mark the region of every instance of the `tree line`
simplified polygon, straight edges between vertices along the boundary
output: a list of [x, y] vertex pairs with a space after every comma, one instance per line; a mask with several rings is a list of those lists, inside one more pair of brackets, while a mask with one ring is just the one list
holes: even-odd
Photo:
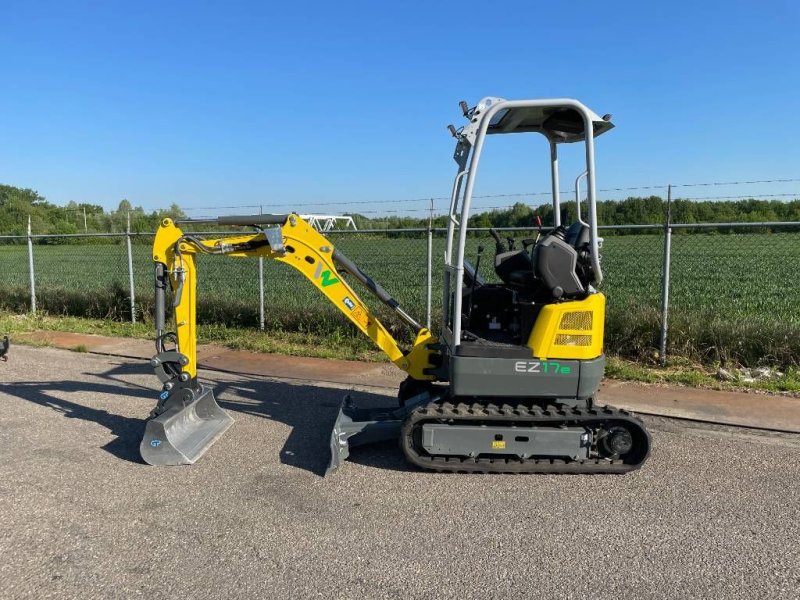
[[[125, 232], [129, 215], [132, 231], [138, 233], [154, 233], [163, 217], [185, 218], [185, 212], [176, 204], [163, 209], [147, 212], [141, 207], [134, 206], [127, 200], [121, 200], [115, 210], [106, 211], [101, 205], [73, 202], [61, 207], [51, 203], [34, 190], [0, 184], [0, 235], [26, 235], [29, 215], [34, 234], [77, 234], [85, 232]], [[671, 206], [671, 223], [703, 223], [787, 221], [800, 222], [800, 199], [787, 201], [759, 199], [755, 198], [723, 201], [698, 201], [678, 198], [673, 200]], [[630, 197], [623, 200], [604, 200], [597, 203], [598, 223], [602, 225], [664, 224], [667, 203], [659, 196], [644, 197]], [[531, 228], [536, 226], [538, 216], [545, 228], [553, 224], [553, 209], [551, 204], [545, 203], [533, 206], [520, 201], [508, 208], [488, 210], [474, 214], [469, 221], [469, 227], [502, 227]], [[388, 229], [427, 228], [429, 217], [395, 216], [375, 218], [356, 213], [345, 213], [351, 215], [359, 229]], [[577, 219], [575, 202], [568, 202], [561, 206], [561, 223], [572, 223]], [[433, 227], [447, 227], [447, 215], [434, 215], [432, 222]], [[584, 202], [582, 213], [585, 219], [587, 209]]]
[[156, 230], [161, 219], [167, 216], [175, 218], [186, 217], [178, 205], [172, 204], [169, 208], [148, 212], [141, 207], [133, 206], [126, 198], [120, 201], [116, 210], [107, 211], [100, 205], [72, 201], [64, 206], [55, 205], [34, 190], [0, 184], [0, 235], [26, 235], [29, 216], [33, 234], [72, 234], [106, 232], [126, 232], [129, 215], [132, 233], [151, 233]]
[[[670, 223], [705, 223], [800, 222], [800, 199], [787, 201], [759, 199], [755, 198], [723, 201], [699, 201], [679, 198], [672, 200], [670, 210]], [[642, 224], [663, 225], [666, 217], [666, 200], [658, 196], [630, 197], [623, 200], [602, 200], [597, 202], [598, 224], [603, 225], [621, 225]], [[545, 203], [534, 206], [518, 202], [509, 208], [489, 210], [472, 215], [469, 220], [469, 227], [503, 227], [526, 228], [536, 227], [537, 216], [545, 227], [553, 226], [553, 204]], [[363, 215], [352, 214], [359, 229], [376, 228], [398, 228], [427, 227], [429, 218], [394, 216], [383, 218], [369, 218]], [[561, 205], [561, 222], [568, 224], [577, 221], [577, 209], [574, 201]], [[447, 227], [447, 215], [435, 215], [432, 222], [434, 227]], [[587, 214], [587, 202], [583, 202], [581, 212], [585, 221]]]

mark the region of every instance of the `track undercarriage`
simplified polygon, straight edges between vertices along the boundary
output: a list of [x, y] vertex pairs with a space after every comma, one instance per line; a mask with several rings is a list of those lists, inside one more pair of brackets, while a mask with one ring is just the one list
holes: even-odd
[[572, 407], [562, 404], [547, 404], [536, 401], [523, 402], [459, 401], [444, 394], [432, 396], [424, 392], [395, 410], [355, 408], [347, 398], [339, 413], [331, 438], [331, 461], [328, 472], [335, 470], [348, 456], [351, 447], [399, 438], [402, 451], [409, 462], [421, 468], [440, 472], [481, 473], [622, 474], [639, 468], [649, 455], [650, 437], [641, 421], [629, 412], [611, 407]]
[[649, 455], [650, 437], [640, 420], [626, 411], [607, 406], [595, 408], [572, 408], [562, 405], [540, 405], [536, 403], [453, 402], [445, 400], [431, 402], [414, 409], [402, 425], [400, 443], [406, 458], [419, 467], [441, 472], [486, 473], [623, 473], [637, 469]]

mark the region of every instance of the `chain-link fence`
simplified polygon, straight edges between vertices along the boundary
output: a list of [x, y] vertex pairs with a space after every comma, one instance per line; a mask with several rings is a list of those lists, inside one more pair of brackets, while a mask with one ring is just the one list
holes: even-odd
[[[608, 352], [653, 360], [666, 355], [659, 351], [666, 339], [666, 353], [707, 360], [727, 360], [750, 364], [764, 362], [797, 364], [800, 360], [800, 293], [793, 266], [800, 247], [800, 223], [741, 223], [658, 226], [603, 227], [602, 262], [605, 278], [602, 289], [608, 298], [606, 344]], [[16, 312], [40, 311], [55, 314], [126, 320], [150, 319], [153, 302], [152, 234], [123, 233], [68, 236], [0, 236], [0, 306]], [[325, 332], [344, 325], [336, 310], [297, 272], [277, 262], [198, 255], [198, 321], [275, 330]], [[411, 315], [437, 329], [441, 321], [444, 229], [346, 231], [325, 233], [335, 247], [388, 290]], [[480, 272], [489, 281], [497, 281], [492, 269], [494, 242], [485, 230], [476, 229], [468, 237], [467, 257], [475, 265], [481, 246]], [[501, 235], [521, 239], [538, 235], [534, 230], [502, 230]], [[379, 317], [392, 324], [392, 314], [363, 293], [368, 303], [376, 307]]]

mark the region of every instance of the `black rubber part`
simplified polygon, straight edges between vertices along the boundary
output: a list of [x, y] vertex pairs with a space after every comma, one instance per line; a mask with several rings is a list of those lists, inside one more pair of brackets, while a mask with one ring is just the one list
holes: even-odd
[[[423, 469], [441, 472], [474, 473], [539, 473], [562, 474], [622, 474], [638, 469], [650, 455], [650, 436], [641, 421], [630, 412], [609, 406], [586, 409], [561, 406], [540, 406], [520, 403], [499, 405], [491, 403], [454, 404], [448, 401], [436, 401], [415, 409], [402, 424], [400, 443], [407, 460]], [[579, 426], [594, 430], [603, 429], [607, 431], [613, 427], [623, 427], [631, 433], [633, 444], [631, 452], [621, 457], [603, 457], [599, 449], [593, 447], [590, 458], [577, 460], [546, 457], [522, 459], [518, 457], [493, 454], [473, 456], [429, 455], [421, 446], [421, 428], [426, 423], [446, 423], [457, 425], [505, 424], [544, 427]]]
[[431, 381], [422, 381], [414, 379], [409, 376], [400, 385], [398, 391], [398, 398], [399, 406], [404, 406], [407, 401], [412, 398], [423, 392], [430, 391], [433, 385]]
[[222, 216], [217, 218], [218, 225], [241, 226], [268, 224], [283, 225], [291, 215], [287, 214], [259, 214], [257, 215], [248, 215]]

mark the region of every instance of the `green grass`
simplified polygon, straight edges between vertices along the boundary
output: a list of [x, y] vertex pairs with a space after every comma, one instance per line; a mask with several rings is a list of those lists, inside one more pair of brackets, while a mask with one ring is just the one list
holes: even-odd
[[[295, 332], [267, 332], [216, 325], [207, 325], [200, 328], [198, 340], [201, 344], [216, 344], [233, 349], [298, 356], [379, 362], [387, 362], [386, 357], [363, 336], [347, 336], [306, 334]], [[780, 379], [753, 382], [735, 381], [720, 381], [716, 376], [716, 366], [705, 365], [678, 358], [671, 359], [665, 368], [610, 356], [607, 361], [606, 374], [609, 378], [649, 384], [667, 384], [723, 390], [759, 391], [800, 395], [800, 368], [789, 368]], [[19, 315], [0, 312], [0, 331], [12, 336], [12, 343], [36, 346], [52, 346], [49, 342], [30, 334], [41, 331], [58, 331], [137, 338], [150, 340], [154, 337], [151, 327], [145, 324], [134, 324], [107, 320], [41, 315]], [[69, 348], [76, 352], [88, 352], [85, 343]]]
[[[386, 360], [383, 354], [372, 345], [371, 341], [363, 336], [342, 336], [335, 331], [327, 334], [316, 334], [287, 331], [281, 332], [263, 332], [249, 328], [230, 327], [217, 324], [208, 324], [199, 328], [198, 343], [221, 345], [232, 349], [313, 357], [378, 362]], [[123, 337], [152, 340], [155, 334], [150, 323], [134, 323], [77, 317], [57, 317], [44, 314], [24, 315], [0, 312], [0, 332], [12, 336], [12, 343], [23, 343], [36, 346], [48, 346], [52, 344], [29, 334], [42, 331], [66, 332]], [[78, 352], [86, 352], [87, 348], [83, 343], [69, 349]]]
[[800, 369], [792, 366], [784, 372], [782, 377], [766, 380], [748, 382], [743, 380], [731, 381], [722, 381], [716, 376], [717, 370], [713, 366], [696, 363], [680, 358], [668, 361], [667, 367], [650, 366], [616, 357], [609, 357], [606, 367], [606, 376], [613, 379], [652, 384], [664, 384], [706, 388], [720, 390], [758, 391], [776, 393], [787, 393], [793, 395], [800, 395]]
[[[776, 364], [781, 366], [800, 365], [800, 291], [793, 268], [800, 242], [798, 233], [754, 233], [750, 234], [677, 234], [673, 236], [669, 355], [686, 357], [704, 364]], [[657, 355], [660, 308], [663, 237], [658, 234], [607, 236], [602, 253], [606, 280], [601, 288], [608, 297], [606, 345], [608, 353], [644, 362], [655, 362]], [[34, 246], [38, 308], [48, 313], [122, 322], [130, 317], [126, 252], [123, 244], [42, 246]], [[300, 274], [281, 264], [265, 261], [266, 329], [274, 336], [294, 334], [332, 339], [352, 347], [359, 335]], [[404, 308], [422, 322], [425, 318], [426, 239], [387, 239], [365, 234], [331, 234], [333, 244], [394, 295]], [[258, 263], [254, 260], [199, 256], [198, 322], [248, 332], [258, 323]], [[16, 312], [28, 311], [27, 247], [23, 246], [0, 246], [0, 308]], [[147, 321], [153, 308], [152, 269], [149, 245], [133, 246], [138, 318]], [[440, 321], [443, 241], [437, 234], [433, 250], [433, 328]], [[473, 263], [478, 244], [486, 248], [481, 272], [490, 275], [492, 240], [470, 238], [467, 253]], [[394, 328], [398, 325], [391, 313], [360, 291], [376, 312]]]

